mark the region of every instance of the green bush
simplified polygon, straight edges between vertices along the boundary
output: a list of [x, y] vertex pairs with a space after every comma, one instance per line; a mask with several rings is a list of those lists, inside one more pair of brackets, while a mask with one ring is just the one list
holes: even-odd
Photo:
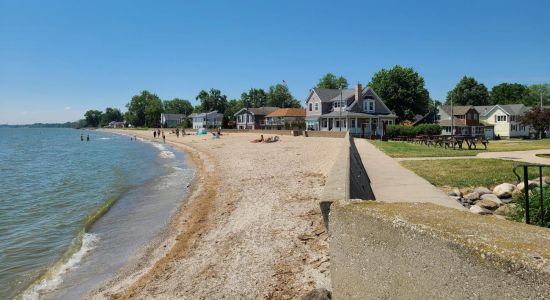
[[442, 129], [440, 125], [436, 124], [421, 124], [419, 125], [414, 127], [417, 135], [440, 135], [442, 131]]
[[391, 138], [401, 136], [413, 137], [417, 135], [440, 135], [442, 130], [438, 124], [422, 124], [417, 126], [395, 125], [391, 125], [387, 126], [386, 131], [386, 136]]
[[[530, 188], [529, 199], [530, 223], [541, 226], [550, 228], [550, 186], [543, 187], [543, 200], [544, 218], [545, 219], [541, 220], [540, 215], [541, 211], [540, 198], [540, 188]], [[515, 221], [521, 222], [525, 222], [525, 197], [523, 192], [514, 195], [514, 203], [516, 204], [511, 212], [509, 218]]]

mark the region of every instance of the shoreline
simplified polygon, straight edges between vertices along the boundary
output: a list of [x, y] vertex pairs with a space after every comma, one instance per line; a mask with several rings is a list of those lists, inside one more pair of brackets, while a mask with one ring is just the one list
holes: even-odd
[[[297, 298], [315, 288], [331, 288], [330, 279], [327, 236], [318, 202], [324, 188], [325, 180], [343, 141], [337, 138], [309, 138], [284, 136], [280, 142], [272, 144], [249, 144], [256, 135], [248, 133], [227, 133], [220, 139], [193, 135], [177, 138], [168, 131], [165, 142], [185, 152], [196, 171], [188, 197], [172, 216], [163, 230], [149, 245], [137, 253], [103, 286], [90, 292], [85, 299], [136, 299], [155, 298], [171, 299], [190, 298]], [[153, 141], [152, 130], [107, 130]], [[309, 155], [305, 155], [310, 148], [316, 150]]]
[[[200, 205], [199, 201], [212, 192], [206, 190], [202, 182], [209, 160], [204, 154], [191, 147], [182, 144], [167, 142], [172, 146], [185, 153], [186, 163], [192, 165], [195, 171], [193, 179], [189, 184], [190, 189], [163, 228], [156, 237], [138, 250], [114, 276], [100, 287], [89, 292], [85, 299], [101, 299], [108, 298], [125, 299], [129, 298], [144, 286], [144, 282], [151, 276], [163, 267], [168, 259], [175, 258], [177, 251], [186, 249], [199, 232], [203, 231], [203, 226], [195, 226], [204, 223], [200, 209], [204, 209], [206, 205]], [[145, 136], [144, 132], [150, 133], [150, 131], [131, 131], [135, 134], [130, 134], [124, 130], [104, 130], [104, 131], [133, 137], [134, 136], [151, 142], [155, 140]], [[183, 236], [188, 233], [191, 236]]]

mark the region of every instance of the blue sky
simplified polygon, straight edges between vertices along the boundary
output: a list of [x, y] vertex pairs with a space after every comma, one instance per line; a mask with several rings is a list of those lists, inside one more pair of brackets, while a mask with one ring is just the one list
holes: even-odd
[[201, 89], [218, 88], [231, 99], [252, 87], [267, 87], [285, 80], [294, 96], [302, 100], [322, 75], [328, 72], [345, 76], [350, 83], [367, 83], [376, 71], [398, 64], [415, 68], [424, 78], [432, 99], [442, 99], [463, 75], [472, 76], [489, 87], [502, 82], [537, 83], [550, 81], [550, 1], [285, 1], [52, 1], [0, 0], [0, 124], [7, 123], [59, 122], [79, 119], [87, 109], [103, 109], [108, 106], [123, 108], [132, 96], [145, 89], [157, 93], [162, 99], [183, 98], [193, 100]]

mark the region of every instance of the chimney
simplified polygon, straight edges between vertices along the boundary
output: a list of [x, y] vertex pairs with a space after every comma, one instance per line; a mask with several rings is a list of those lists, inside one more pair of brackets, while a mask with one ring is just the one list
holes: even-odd
[[358, 101], [361, 99], [362, 91], [362, 87], [360, 83], [358, 82], [355, 87], [355, 100]]

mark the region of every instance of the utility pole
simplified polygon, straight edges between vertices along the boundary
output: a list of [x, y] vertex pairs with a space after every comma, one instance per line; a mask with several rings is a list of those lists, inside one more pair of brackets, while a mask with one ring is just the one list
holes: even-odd
[[343, 99], [342, 92], [342, 86], [341, 84], [339, 88], [340, 90], [340, 102], [339, 106], [340, 110], [339, 115], [339, 131], [341, 131], [342, 125], [342, 118], [341, 120], [342, 114], [342, 97]]

